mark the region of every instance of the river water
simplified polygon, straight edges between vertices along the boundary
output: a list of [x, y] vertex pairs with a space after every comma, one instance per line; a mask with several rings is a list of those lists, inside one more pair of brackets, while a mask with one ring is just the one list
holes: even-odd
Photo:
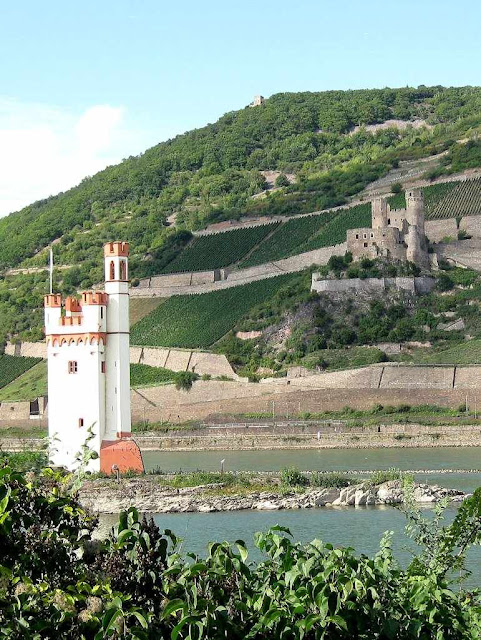
[[[363, 471], [395, 467], [405, 470], [418, 470], [415, 476], [418, 481], [455, 488], [470, 492], [481, 485], [481, 447], [461, 448], [448, 447], [444, 448], [403, 448], [308, 450], [171, 452], [149, 451], [143, 453], [146, 470], [158, 469], [165, 471], [219, 470], [222, 459], [226, 470], [239, 471], [274, 471], [293, 465], [301, 470], [347, 471], [352, 470]], [[404, 533], [405, 517], [399, 510], [388, 506], [369, 506], [365, 507], [329, 507], [308, 510], [254, 511], [212, 513], [156, 514], [154, 519], [162, 529], [169, 528], [182, 538], [184, 550], [204, 554], [208, 543], [213, 540], [246, 541], [254, 559], [260, 558], [252, 543], [255, 532], [280, 524], [289, 528], [295, 539], [305, 542], [318, 538], [335, 545], [352, 546], [359, 553], [373, 554], [378, 550], [381, 537], [385, 531], [394, 531], [393, 547], [396, 556], [402, 564], [407, 564], [415, 546]], [[481, 584], [481, 549], [470, 552], [469, 565], [473, 573], [467, 584]], [[446, 511], [447, 520], [453, 519], [456, 511], [454, 507]], [[115, 518], [103, 517], [103, 525], [108, 526]], [[466, 474], [465, 470], [476, 470], [480, 471]], [[438, 470], [434, 473], [425, 473], [429, 470]], [[433, 512], [426, 508], [426, 515]]]

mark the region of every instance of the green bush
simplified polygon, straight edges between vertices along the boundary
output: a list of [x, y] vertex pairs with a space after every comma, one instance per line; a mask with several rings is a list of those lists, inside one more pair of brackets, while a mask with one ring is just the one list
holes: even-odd
[[286, 468], [281, 471], [281, 484], [286, 487], [304, 487], [308, 485], [309, 481], [308, 477], [303, 474], [297, 469], [294, 467]]
[[397, 182], [397, 183], [392, 184], [391, 189], [392, 193], [395, 194], [399, 194], [402, 192], [403, 188], [401, 183]]
[[402, 480], [404, 479], [405, 475], [401, 470], [395, 468], [391, 468], [387, 470], [378, 470], [371, 474], [369, 478], [370, 482], [374, 485], [379, 485], [389, 481]]
[[289, 530], [279, 526], [255, 535], [255, 545], [262, 559], [250, 563], [244, 541], [210, 544], [205, 557], [183, 553], [175, 535], [170, 530], [162, 533], [152, 520], [141, 519], [135, 507], [122, 513], [106, 539], [92, 540], [97, 521], [86, 513], [71, 492], [69, 479], [51, 472], [38, 479], [30, 480], [6, 467], [0, 471], [0, 574], [0, 634], [6, 638], [32, 640], [41, 638], [154, 640], [158, 638], [189, 640], [249, 639], [254, 640], [347, 640], [352, 638], [405, 639], [448, 638], [452, 640], [476, 639], [481, 635], [481, 600], [478, 592], [466, 592], [458, 582], [466, 573], [464, 564], [468, 549], [481, 541], [481, 489], [461, 504], [452, 522], [441, 527], [442, 508], [436, 510], [432, 518], [406, 506], [410, 534], [420, 550], [404, 570], [393, 557], [390, 534], [385, 535], [376, 556], [356, 555], [352, 548], [335, 548], [316, 539], [307, 545], [292, 541]]
[[193, 382], [199, 379], [199, 375], [194, 372], [188, 371], [178, 371], [174, 376], [175, 385], [177, 390], [183, 390], [188, 391], [191, 389]]

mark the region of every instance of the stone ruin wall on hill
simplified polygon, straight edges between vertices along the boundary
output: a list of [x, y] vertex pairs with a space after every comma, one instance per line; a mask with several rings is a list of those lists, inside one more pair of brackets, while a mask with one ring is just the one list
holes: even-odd
[[313, 273], [312, 278], [311, 291], [315, 291], [321, 293], [340, 293], [354, 290], [369, 293], [375, 293], [384, 291], [390, 288], [406, 291], [415, 294], [420, 294], [432, 292], [436, 282], [434, 278], [425, 276], [419, 277], [372, 278], [360, 279], [362, 278], [336, 279], [320, 279], [320, 273]]

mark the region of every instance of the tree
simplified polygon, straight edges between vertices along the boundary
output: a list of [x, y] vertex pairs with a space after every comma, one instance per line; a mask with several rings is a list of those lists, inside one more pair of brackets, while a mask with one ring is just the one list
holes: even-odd
[[290, 185], [290, 182], [285, 174], [281, 173], [276, 177], [275, 183], [275, 187], [285, 187]]

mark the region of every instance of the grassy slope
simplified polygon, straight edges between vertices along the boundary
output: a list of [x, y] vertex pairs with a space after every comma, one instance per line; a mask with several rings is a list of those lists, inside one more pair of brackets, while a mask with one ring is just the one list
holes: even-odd
[[130, 297], [130, 325], [132, 326], [155, 309], [162, 303], [166, 300], [162, 298], [134, 298]]
[[0, 390], [0, 402], [26, 401], [46, 395], [47, 391], [47, 365], [45, 361], [41, 361], [22, 375]]
[[[47, 365], [46, 361], [42, 361], [30, 369], [25, 373], [0, 390], [0, 402], [7, 402], [28, 401], [47, 394]], [[140, 364], [130, 364], [131, 383], [131, 387], [135, 388], [171, 382], [175, 379], [175, 372], [167, 369]]]
[[231, 329], [254, 306], [260, 303], [273, 294], [290, 279], [291, 275], [283, 275], [240, 286], [199, 295], [181, 296], [172, 297], [133, 327], [131, 333], [131, 343], [143, 346], [158, 346], [195, 348], [209, 347]]

